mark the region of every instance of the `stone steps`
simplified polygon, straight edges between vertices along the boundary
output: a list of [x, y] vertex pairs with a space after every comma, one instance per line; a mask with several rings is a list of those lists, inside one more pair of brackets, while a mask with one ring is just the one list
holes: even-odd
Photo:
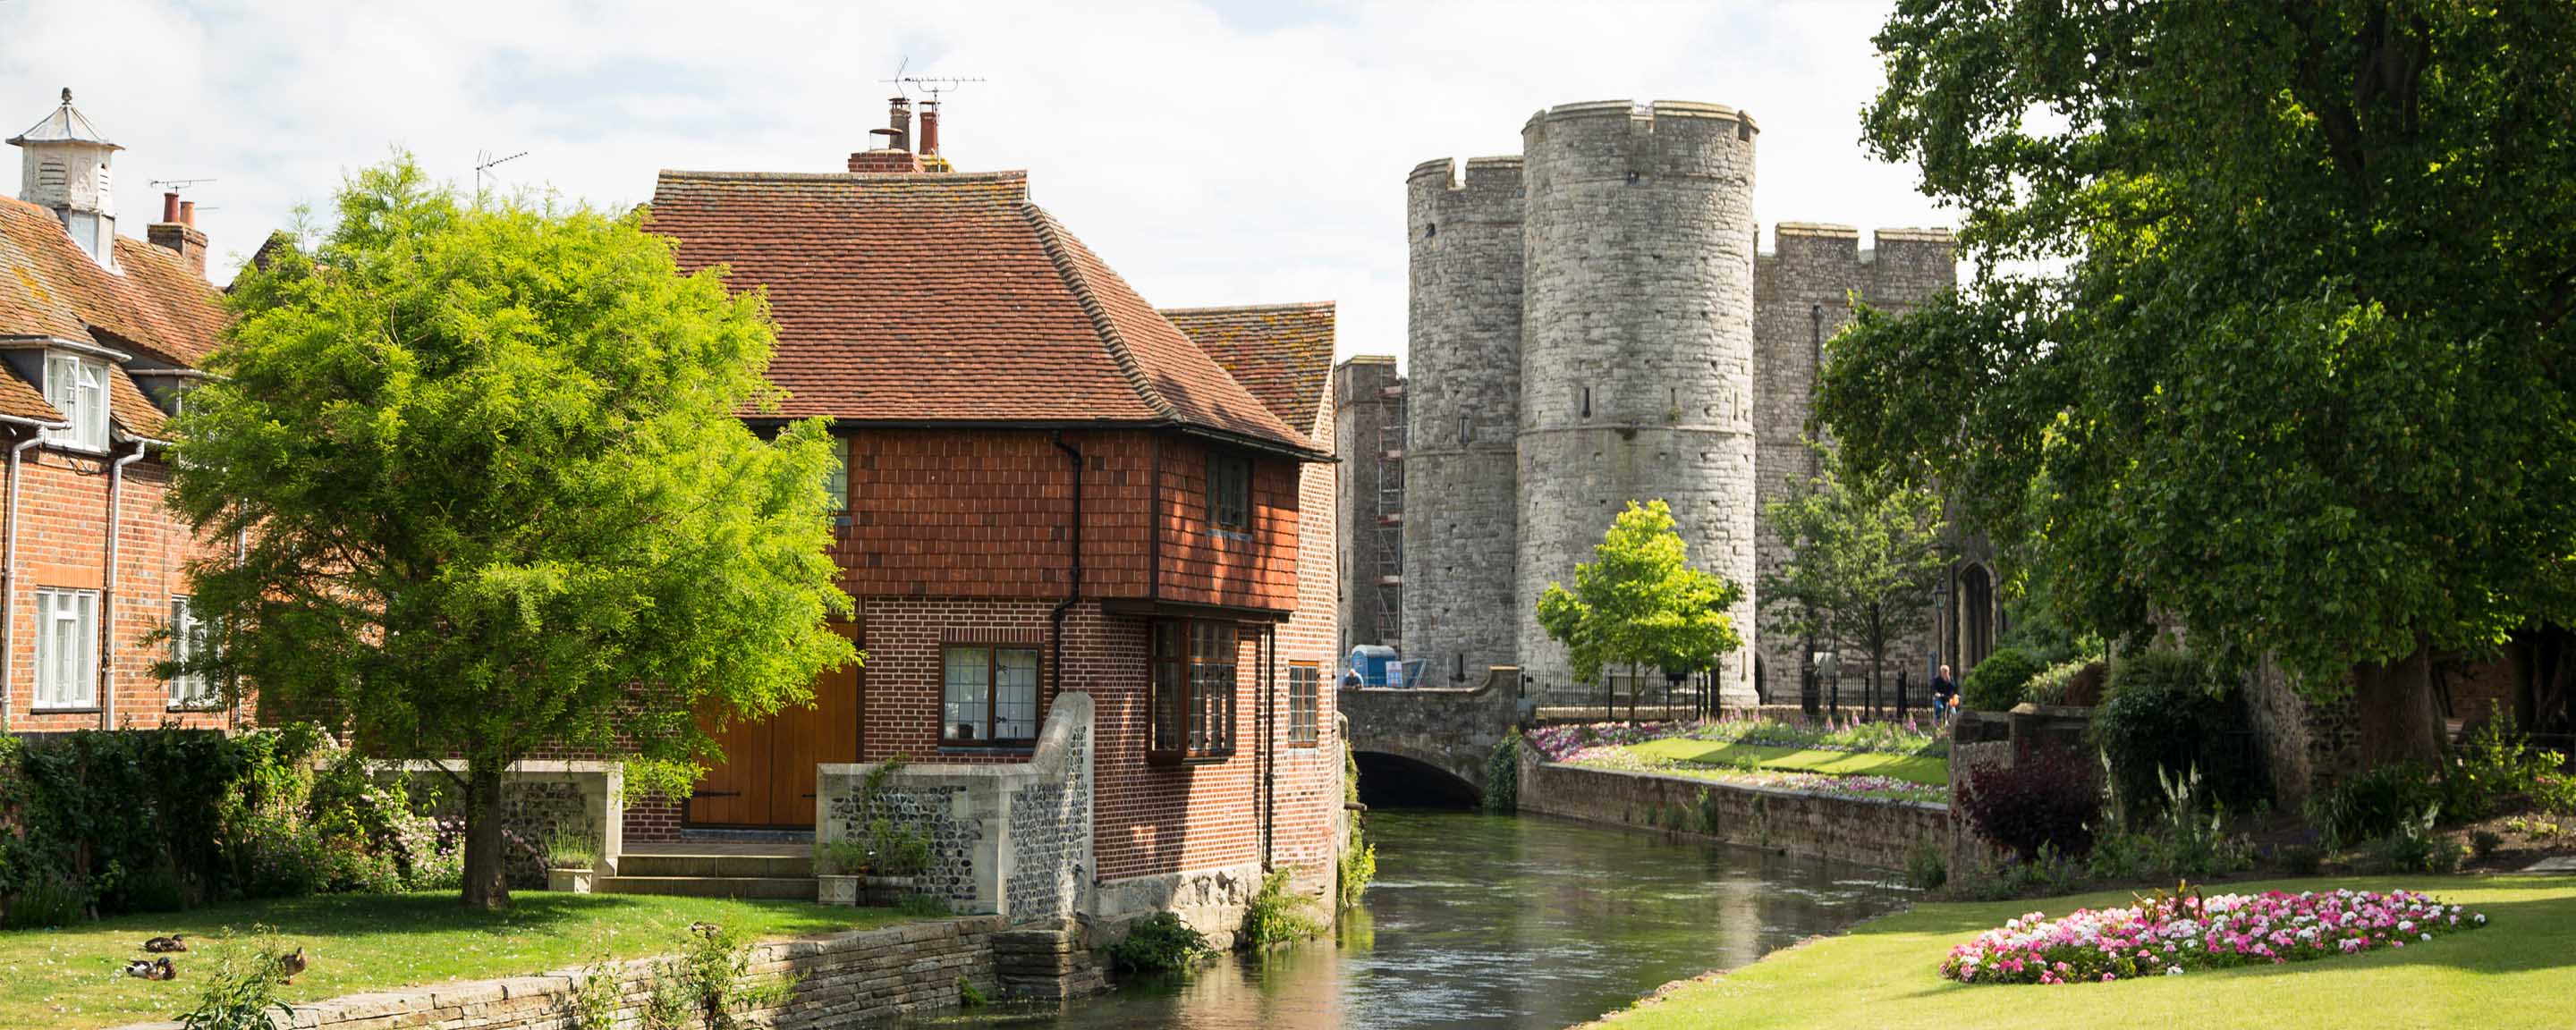
[[[752, 899], [799, 899], [811, 901], [817, 897], [817, 882], [812, 876], [665, 876], [620, 875], [600, 878], [594, 888], [601, 893], [612, 893]], [[621, 860], [621, 869], [636, 856]]]
[[810, 880], [814, 874], [810, 853], [783, 854], [709, 853], [624, 853], [619, 858], [616, 868], [621, 877], [654, 878], [689, 877], [732, 878], [798, 878]]

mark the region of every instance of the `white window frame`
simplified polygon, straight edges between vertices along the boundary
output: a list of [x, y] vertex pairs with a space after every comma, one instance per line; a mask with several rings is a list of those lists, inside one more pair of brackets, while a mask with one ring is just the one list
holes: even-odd
[[97, 708], [99, 591], [58, 588], [40, 588], [35, 591], [37, 624], [35, 692], [33, 706], [36, 710], [91, 709]]
[[44, 397], [72, 423], [69, 429], [45, 431], [46, 443], [105, 453], [109, 443], [108, 365], [102, 360], [60, 351], [48, 351], [44, 358]]
[[[191, 596], [179, 595], [170, 598], [171, 659], [175, 662], [186, 662], [203, 646], [203, 627], [196, 617]], [[219, 706], [220, 698], [212, 688], [212, 682], [202, 673], [182, 670], [170, 679], [170, 707], [182, 709], [205, 709]]]

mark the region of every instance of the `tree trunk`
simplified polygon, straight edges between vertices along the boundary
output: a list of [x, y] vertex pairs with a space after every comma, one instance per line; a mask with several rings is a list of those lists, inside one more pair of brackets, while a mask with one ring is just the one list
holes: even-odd
[[1636, 662], [1632, 662], [1629, 667], [1630, 672], [1629, 721], [1636, 721], [1639, 702], [1638, 666]]
[[2359, 739], [2359, 758], [2364, 768], [2409, 761], [2438, 764], [2447, 728], [2433, 696], [2430, 651], [2419, 643], [2417, 649], [2405, 658], [2389, 664], [2361, 664], [2354, 667], [2355, 688], [2354, 706]]
[[1871, 653], [1869, 700], [1870, 713], [1873, 721], [1881, 716], [1882, 683], [1882, 662], [1880, 650], [1874, 649]]
[[468, 909], [495, 910], [509, 906], [500, 811], [502, 768], [491, 759], [470, 758], [466, 777], [464, 861], [462, 901]]

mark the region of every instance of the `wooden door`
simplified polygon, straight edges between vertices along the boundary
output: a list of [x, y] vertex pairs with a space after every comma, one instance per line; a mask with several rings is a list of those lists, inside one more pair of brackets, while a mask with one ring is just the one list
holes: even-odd
[[[816, 764], [858, 761], [859, 668], [850, 666], [823, 673], [817, 680], [811, 705], [781, 711], [767, 721], [743, 722], [712, 732], [726, 756], [701, 781], [690, 799], [686, 820], [691, 825], [739, 827], [808, 828], [814, 826]], [[853, 628], [836, 624], [836, 630], [849, 635]]]

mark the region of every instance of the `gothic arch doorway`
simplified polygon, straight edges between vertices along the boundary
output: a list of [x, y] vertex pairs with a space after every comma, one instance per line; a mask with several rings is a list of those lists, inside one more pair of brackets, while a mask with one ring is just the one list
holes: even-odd
[[1959, 659], [1957, 674], [1963, 676], [1993, 651], [1996, 645], [1997, 621], [1994, 577], [1985, 564], [1972, 562], [1962, 567], [1957, 575], [1956, 653]]

